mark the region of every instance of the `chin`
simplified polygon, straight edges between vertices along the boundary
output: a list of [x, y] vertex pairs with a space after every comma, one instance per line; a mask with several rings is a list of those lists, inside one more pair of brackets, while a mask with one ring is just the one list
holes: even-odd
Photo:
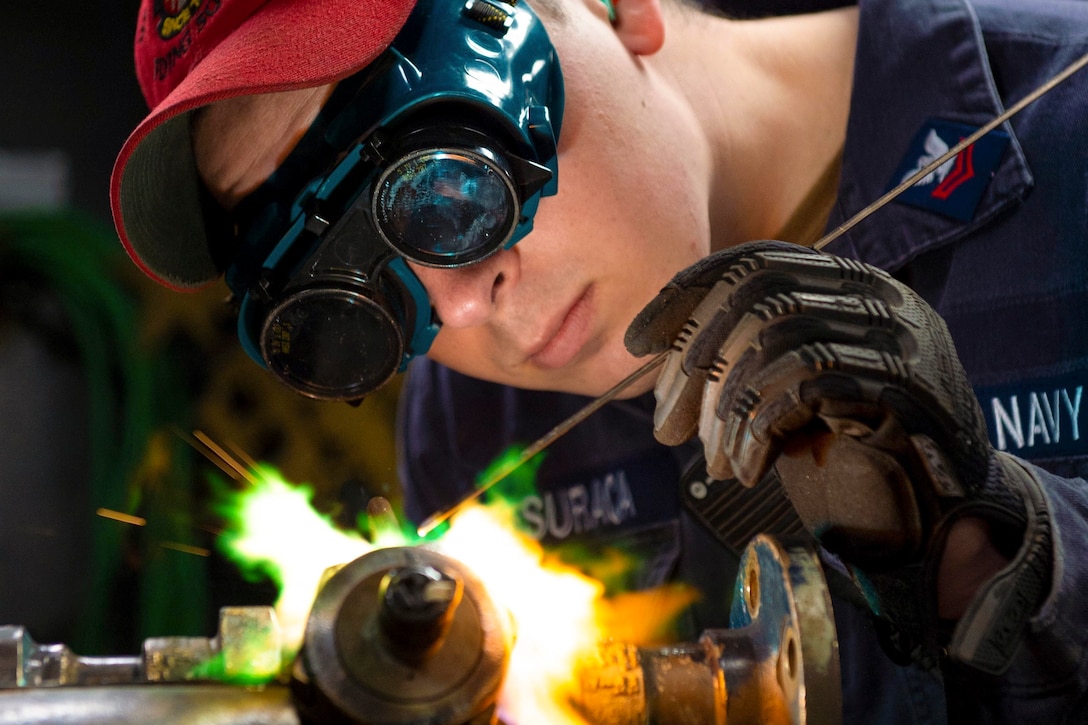
[[[592, 397], [601, 396], [652, 358], [635, 358], [624, 351], [610, 360], [595, 360], [588, 363], [579, 370], [575, 369], [568, 371], [553, 371], [537, 388], [577, 394]], [[657, 377], [656, 373], [651, 373], [633, 382], [615, 397], [619, 399], [627, 399], [636, 397], [653, 389]]]
[[[574, 364], [559, 369], [545, 369], [526, 364], [508, 368], [480, 363], [479, 357], [460, 355], [452, 357], [437, 354], [433, 348], [429, 356], [437, 362], [466, 375], [491, 382], [524, 389], [558, 392], [594, 397], [601, 395], [649, 361], [650, 357], [636, 358], [629, 354], [620, 341], [610, 345], [604, 345]], [[616, 397], [620, 399], [632, 398], [652, 390], [656, 380], [656, 374], [650, 374], [634, 382]]]

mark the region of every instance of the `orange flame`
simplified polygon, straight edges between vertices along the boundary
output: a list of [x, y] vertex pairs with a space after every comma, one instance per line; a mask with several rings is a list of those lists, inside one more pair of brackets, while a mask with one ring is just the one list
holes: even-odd
[[469, 567], [481, 579], [496, 605], [512, 614], [516, 636], [500, 701], [504, 721], [519, 724], [581, 722], [566, 702], [576, 663], [592, 650], [601, 635], [597, 628], [595, 604], [602, 599], [603, 588], [601, 584], [561, 565], [542, 566], [542, 551], [534, 540], [516, 534], [495, 516], [496, 510], [472, 505], [459, 513], [438, 545], [441, 550]]
[[[472, 504], [452, 518], [448, 529], [433, 545], [443, 553], [462, 562], [480, 579], [497, 605], [511, 614], [515, 636], [499, 706], [504, 721], [519, 725], [584, 723], [571, 704], [578, 664], [594, 653], [599, 642], [611, 638], [642, 645], [655, 637], [662, 627], [695, 598], [690, 590], [672, 587], [606, 599], [603, 585], [567, 565], [547, 560], [538, 542], [514, 529], [512, 510], [505, 504]], [[227, 547], [247, 563], [272, 575], [282, 588], [275, 607], [284, 630], [290, 660], [301, 645], [307, 617], [325, 568], [350, 561], [380, 546], [413, 544], [404, 534], [387, 534], [372, 544], [356, 533], [340, 531], [310, 506], [310, 490], [289, 485], [269, 466], [255, 466], [251, 487], [239, 495], [233, 515], [239, 530], [228, 534]]]

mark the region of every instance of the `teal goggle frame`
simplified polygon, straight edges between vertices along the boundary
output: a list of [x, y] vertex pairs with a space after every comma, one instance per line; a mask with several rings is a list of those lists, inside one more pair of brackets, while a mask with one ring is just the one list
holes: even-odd
[[437, 268], [473, 264], [517, 242], [530, 232], [540, 198], [557, 192], [556, 146], [563, 109], [563, 84], [556, 53], [537, 15], [524, 3], [514, 5], [498, 0], [421, 0], [389, 49], [366, 69], [340, 83], [305, 136], [269, 180], [239, 205], [235, 215], [240, 231], [239, 248], [225, 278], [240, 301], [239, 336], [248, 354], [298, 392], [320, 399], [357, 400], [381, 386], [416, 355], [426, 353], [440, 326], [425, 290], [405, 260]]

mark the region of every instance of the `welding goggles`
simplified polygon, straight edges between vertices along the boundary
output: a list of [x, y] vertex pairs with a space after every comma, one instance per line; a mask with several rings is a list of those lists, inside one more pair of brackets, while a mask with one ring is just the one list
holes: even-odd
[[563, 108], [563, 85], [556, 54], [537, 15], [524, 3], [513, 5], [500, 0], [421, 0], [388, 50], [364, 70], [340, 82], [303, 138], [270, 178], [235, 208], [240, 247], [225, 277], [239, 303], [239, 335], [246, 352], [294, 390], [313, 398], [354, 401], [381, 387], [413, 357], [426, 352], [440, 326], [424, 287], [406, 262], [449, 269], [472, 264], [516, 243], [530, 231], [540, 198], [557, 189], [556, 145]]

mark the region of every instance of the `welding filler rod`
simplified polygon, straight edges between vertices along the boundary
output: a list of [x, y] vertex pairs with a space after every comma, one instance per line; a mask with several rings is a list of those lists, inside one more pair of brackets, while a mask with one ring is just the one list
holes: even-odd
[[[1088, 64], [1088, 53], [1086, 53], [1037, 87], [1013, 105], [907, 178], [899, 184], [813, 244], [814, 249], [821, 250], [832, 241], [842, 235], [988, 133], [992, 131], [1076, 72]], [[424, 536], [550, 445], [629, 386], [654, 370], [664, 362], [670, 351], [666, 349], [613, 387], [562, 422], [525, 449], [516, 460], [503, 466], [478, 485], [476, 489], [455, 505], [426, 519], [417, 529], [419, 535]]]
[[660, 366], [666, 359], [668, 350], [656, 356], [601, 395], [560, 423], [521, 452], [517, 459], [502, 466], [478, 485], [474, 491], [451, 507], [428, 518], [417, 529], [419, 535], [424, 536], [456, 513], [463, 507], [477, 498], [522, 465], [544, 450], [559, 438], [614, 398], [633, 383]]

